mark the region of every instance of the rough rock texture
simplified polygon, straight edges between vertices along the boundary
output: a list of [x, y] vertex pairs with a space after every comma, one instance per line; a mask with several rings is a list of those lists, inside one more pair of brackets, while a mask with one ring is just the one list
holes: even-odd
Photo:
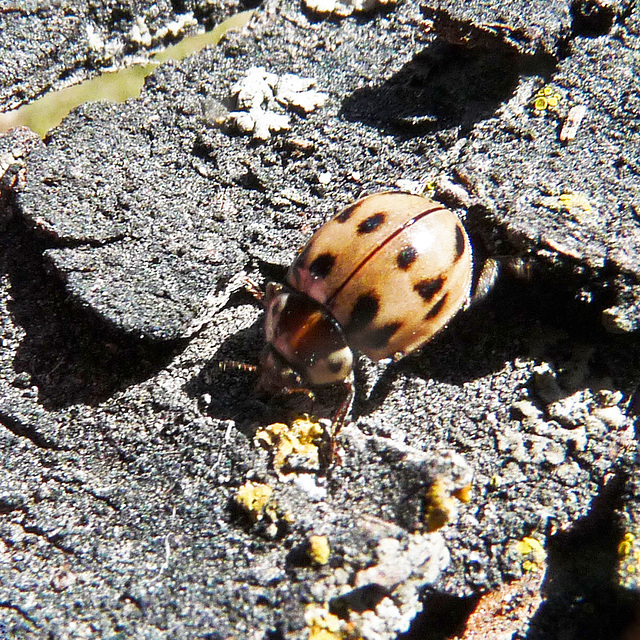
[[[531, 108], [535, 83], [523, 81], [497, 117], [486, 120], [474, 130], [455, 167], [458, 176], [478, 198], [480, 205], [492, 218], [501, 220], [512, 243], [546, 248], [556, 260], [573, 261], [590, 270], [590, 284], [585, 282], [583, 295], [600, 296], [603, 305], [610, 305], [605, 314], [605, 321], [613, 330], [638, 330], [640, 315], [638, 291], [640, 242], [637, 210], [640, 199], [640, 183], [635, 149], [640, 143], [640, 62], [637, 54], [640, 40], [621, 31], [622, 42], [615, 39], [578, 37], [572, 40], [565, 59], [560, 62], [549, 84], [560, 96], [559, 108], [537, 115]], [[561, 142], [558, 134], [570, 108], [575, 105], [585, 105], [587, 110], [574, 140]], [[617, 304], [625, 308], [624, 319], [616, 319]]]
[[525, 2], [499, 3], [483, 0], [471, 3], [463, 3], [450, 0], [422, 3], [426, 18], [433, 21], [433, 27], [439, 35], [454, 43], [473, 47], [500, 43], [516, 50], [520, 53], [530, 55], [540, 52], [555, 54], [571, 31], [572, 18], [570, 5], [562, 0], [538, 3], [534, 6], [528, 6]]
[[80, 0], [65, 2], [41, 3], [34, 0], [8, 0], [0, 9], [0, 27], [5, 53], [0, 60], [0, 75], [3, 79], [0, 91], [0, 104], [7, 110], [15, 108], [51, 89], [79, 82], [104, 68], [121, 66], [126, 59], [145, 58], [149, 52], [173, 41], [201, 25], [211, 26], [212, 22], [243, 9], [239, 2], [199, 2], [195, 0], [177, 4], [165, 1], [126, 3], [115, 0], [103, 3]]
[[[616, 637], [629, 620], [637, 593], [638, 541], [637, 436], [640, 366], [635, 292], [638, 286], [638, 16], [621, 3], [573, 3], [499, 8], [477, 3], [419, 5], [407, 2], [382, 14], [326, 22], [290, 3], [267, 3], [244, 32], [179, 64], [166, 64], [150, 77], [140, 98], [123, 105], [89, 104], [75, 111], [40, 145], [19, 130], [1, 139], [0, 286], [0, 628], [11, 638], [339, 638], [392, 639], [412, 625], [412, 639], [447, 629], [442, 603], [447, 601], [459, 620], [476, 595], [545, 568], [544, 600], [530, 623], [527, 638]], [[340, 393], [319, 392], [317, 402], [256, 399], [251, 371], [219, 371], [217, 360], [255, 362], [262, 345], [259, 308], [242, 290], [240, 277], [278, 278], [306, 237], [335, 210], [367, 191], [422, 184], [465, 216], [479, 251], [535, 255], [530, 282], [503, 282], [491, 296], [458, 317], [423, 351], [392, 365], [359, 363], [353, 421], [337, 436], [331, 469], [319, 474], [298, 451], [278, 450], [287, 463], [274, 469], [274, 452], [254, 437], [259, 426], [286, 422], [303, 409], [330, 417]], [[263, 113], [288, 118], [288, 127], [261, 141], [228, 125], [236, 84], [255, 66], [277, 75], [313, 76], [328, 101], [311, 111], [270, 103]], [[34, 96], [62, 66], [73, 70], [81, 54], [52, 61], [25, 80]], [[570, 107], [580, 102], [589, 108], [573, 140], [559, 144], [558, 131]], [[558, 105], [535, 108], [535, 96], [546, 85], [561, 96]], [[453, 41], [444, 25], [461, 25], [483, 37]], [[329, 544], [328, 561], [309, 551], [318, 536]], [[324, 436], [316, 458], [326, 464], [330, 448]]]

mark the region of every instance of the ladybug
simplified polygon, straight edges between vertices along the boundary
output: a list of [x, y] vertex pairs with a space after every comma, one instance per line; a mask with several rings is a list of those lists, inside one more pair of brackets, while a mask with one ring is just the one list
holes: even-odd
[[348, 206], [323, 225], [300, 251], [288, 271], [285, 283], [268, 283], [263, 299], [266, 310], [264, 329], [267, 345], [260, 359], [258, 391], [266, 393], [290, 393], [323, 385], [344, 384], [349, 396], [341, 408], [344, 417], [353, 396], [353, 349], [357, 349], [373, 360], [402, 357], [419, 349], [447, 324], [470, 299], [473, 265], [471, 245], [466, 231], [456, 215], [439, 203], [421, 196], [400, 192], [382, 192], [367, 196]]

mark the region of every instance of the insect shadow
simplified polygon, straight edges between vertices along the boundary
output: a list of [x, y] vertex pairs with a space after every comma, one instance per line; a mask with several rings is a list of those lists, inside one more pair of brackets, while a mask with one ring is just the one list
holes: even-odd
[[226, 366], [232, 364], [257, 365], [257, 356], [263, 345], [261, 334], [261, 318], [250, 326], [227, 337], [212, 358], [202, 366], [198, 374], [187, 383], [185, 390], [190, 397], [206, 398], [206, 406], [202, 408], [204, 412], [218, 419], [233, 419], [238, 429], [246, 434], [255, 429], [255, 425], [268, 418], [268, 405], [253, 392], [258, 378], [255, 372], [242, 367]]
[[[374, 364], [363, 355], [356, 358], [354, 407], [350, 419], [366, 415], [381, 405], [397, 379], [402, 376], [415, 376], [459, 385], [502, 368], [505, 361], [512, 359], [523, 350], [523, 322], [526, 315], [525, 305], [518, 302], [518, 297], [524, 299], [527, 295], [521, 286], [521, 293], [507, 291], [508, 300], [496, 303], [494, 296], [501, 296], [500, 285], [487, 299], [477, 303], [469, 312], [460, 312], [454, 320], [419, 352], [387, 366]], [[234, 366], [235, 362], [258, 365], [258, 355], [265, 345], [262, 327], [265, 318], [261, 316], [249, 327], [233, 334], [224, 341], [214, 356], [202, 369], [199, 376], [189, 384], [188, 393], [198, 397], [208, 393], [206, 412], [218, 418], [235, 420], [240, 430], [251, 432], [257, 423], [268, 421], [284, 421], [291, 417], [307, 412], [319, 417], [331, 418], [343, 399], [344, 391], [339, 385], [312, 388], [313, 399], [303, 393], [270, 397], [257, 397], [254, 392], [258, 377], [257, 372], [241, 366]], [[239, 302], [230, 301], [229, 307]]]
[[526, 56], [502, 44], [470, 48], [437, 39], [416, 55], [389, 79], [378, 85], [356, 89], [342, 104], [341, 115], [349, 121], [359, 121], [399, 136], [415, 136], [460, 127], [462, 135], [478, 122], [491, 116], [514, 92], [522, 75], [534, 75], [550, 76], [556, 65], [552, 57], [541, 54]]
[[[428, 379], [457, 386], [500, 370], [505, 363], [526, 352], [526, 331], [535, 321], [535, 316], [527, 316], [525, 303], [529, 287], [522, 283], [499, 283], [487, 297], [458, 313], [446, 327], [442, 330], [419, 351], [389, 364], [371, 383], [371, 389], [366, 397], [356, 394], [356, 412], [361, 415], [368, 415], [380, 407], [400, 377]], [[356, 372], [356, 387], [362, 386], [364, 380], [369, 374], [360, 366]]]
[[203, 366], [198, 375], [188, 383], [185, 389], [190, 396], [202, 398], [206, 393], [207, 399], [206, 413], [219, 419], [233, 419], [236, 423], [236, 428], [247, 435], [252, 435], [258, 425], [273, 422], [285, 422], [306, 413], [319, 417], [331, 418], [344, 398], [343, 390], [338, 386], [310, 389], [310, 394], [304, 392], [268, 396], [259, 394], [256, 390], [258, 370], [251, 370], [259, 365], [259, 355], [264, 347], [263, 324], [264, 320], [262, 316], [250, 326], [237, 332], [225, 339], [213, 357]]
[[363, 387], [369, 379], [370, 392], [365, 396], [356, 394], [355, 412], [359, 415], [369, 415], [382, 404], [400, 377], [419, 378], [459, 386], [498, 371], [517, 358], [531, 358], [540, 347], [539, 343], [554, 330], [566, 333], [570, 341], [615, 346], [615, 337], [606, 333], [600, 321], [601, 305], [590, 305], [577, 300], [574, 289], [552, 277], [526, 281], [503, 274], [489, 294], [466, 310], [458, 313], [449, 324], [419, 351], [391, 364], [371, 381], [371, 374], [362, 367], [356, 370], [356, 388]]

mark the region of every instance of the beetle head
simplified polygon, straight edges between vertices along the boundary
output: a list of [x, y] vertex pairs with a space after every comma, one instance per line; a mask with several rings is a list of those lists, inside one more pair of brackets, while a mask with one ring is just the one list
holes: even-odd
[[269, 344], [262, 351], [258, 368], [259, 376], [256, 386], [256, 393], [260, 395], [276, 395], [290, 392], [297, 389], [304, 389], [302, 378], [286, 360]]

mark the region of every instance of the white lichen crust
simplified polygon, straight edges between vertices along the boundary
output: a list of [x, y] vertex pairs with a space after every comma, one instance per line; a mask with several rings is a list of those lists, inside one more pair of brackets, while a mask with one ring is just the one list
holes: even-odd
[[281, 76], [266, 71], [264, 67], [252, 67], [231, 89], [231, 95], [235, 100], [236, 110], [230, 112], [223, 118], [219, 118], [218, 122], [240, 133], [250, 135], [257, 140], [267, 141], [272, 134], [291, 129], [290, 117], [286, 111], [294, 111], [306, 115], [323, 106], [328, 98], [328, 94], [312, 89], [315, 84], [315, 79], [301, 77], [294, 74], [285, 74]]

